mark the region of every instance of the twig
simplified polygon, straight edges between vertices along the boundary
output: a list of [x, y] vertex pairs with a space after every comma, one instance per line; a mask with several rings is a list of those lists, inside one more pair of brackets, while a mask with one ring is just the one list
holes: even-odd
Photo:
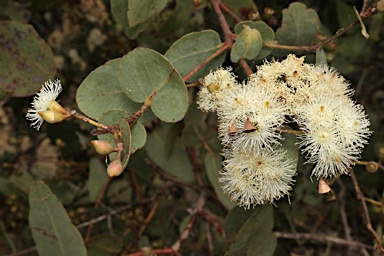
[[74, 118], [76, 118], [94, 126], [99, 128], [103, 130], [109, 131], [112, 128], [109, 126], [107, 126], [100, 123], [80, 114], [75, 111], [77, 110], [72, 110], [70, 113], [70, 115]]
[[[99, 194], [94, 206], [95, 209], [98, 208], [110, 183], [112, 179], [111, 176], [106, 183], [103, 186]], [[93, 226], [93, 224], [90, 224], [88, 227], [85, 238], [83, 239], [86, 241], [88, 241], [91, 235], [92, 230]]]
[[147, 217], [145, 219], [141, 226], [141, 227], [138, 233], [137, 232], [137, 236], [139, 239], [142, 235], [144, 231], [148, 225], [149, 223], [152, 219], [156, 211], [159, 204], [159, 202], [155, 202], [154, 205], [151, 210]]
[[171, 248], [175, 251], [178, 251], [180, 248], [182, 242], [188, 237], [195, 222], [197, 215], [200, 211], [202, 211], [206, 199], [204, 194], [200, 194], [199, 198], [193, 211], [192, 214], [191, 218], [188, 224], [182, 233], [177, 241], [173, 244]]
[[380, 238], [373, 228], [371, 223], [369, 214], [366, 203], [364, 199], [365, 198], [358, 184], [356, 177], [352, 168], [351, 167], [350, 172], [354, 186], [357, 195], [357, 199], [361, 202], [363, 213], [363, 220], [366, 227], [368, 231], [372, 234], [375, 239], [376, 240], [379, 252], [384, 255], [384, 249]]
[[228, 7], [228, 6], [221, 2], [219, 2], [219, 4], [220, 8], [229, 14], [234, 20], [235, 21], [238, 23], [242, 21], [243, 20]]
[[143, 200], [143, 196], [138, 182], [134, 171], [132, 168], [128, 167], [129, 174], [130, 174], [133, 186], [138, 197], [141, 202]]
[[[339, 30], [331, 37], [313, 45], [309, 46], [294, 46], [280, 45], [273, 43], [269, 43], [263, 42], [263, 46], [272, 48], [289, 50], [294, 51], [316, 52], [317, 49], [320, 49], [324, 47], [324, 46], [347, 32], [360, 23], [357, 19], [346, 27]], [[376, 5], [377, 5], [378, 0], [372, 5], [372, 6], [362, 13], [361, 14], [360, 16], [362, 20], [366, 19], [370, 17], [374, 14], [377, 13]]]
[[350, 241], [352, 241], [351, 232], [351, 230], [348, 223], [348, 220], [345, 209], [345, 193], [346, 189], [341, 179], [337, 179], [337, 182], [341, 188], [339, 193], [338, 194], [338, 199], [340, 203], [340, 213], [343, 225], [345, 236], [346, 239]]
[[241, 59], [239, 63], [240, 63], [240, 64], [243, 68], [247, 76], [250, 77], [253, 73], [252, 69], [250, 67], [246, 61], [247, 60]]
[[213, 256], [214, 255], [214, 251], [213, 242], [212, 236], [209, 223], [207, 222], [205, 222], [206, 237], [208, 248], [209, 256]]
[[306, 233], [291, 233], [281, 232], [275, 231], [274, 233], [278, 238], [291, 239], [296, 239], [300, 240], [304, 239], [309, 240], [313, 240], [319, 242], [326, 243], [330, 243], [354, 247], [367, 248], [365, 249], [374, 250], [373, 246], [364, 244], [360, 242], [356, 241], [351, 241], [344, 239], [333, 237], [323, 235]]

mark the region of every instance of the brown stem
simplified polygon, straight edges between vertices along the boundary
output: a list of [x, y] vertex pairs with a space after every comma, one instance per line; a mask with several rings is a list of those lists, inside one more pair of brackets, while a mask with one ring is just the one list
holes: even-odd
[[250, 67], [246, 61], [247, 60], [241, 59], [239, 63], [240, 63], [240, 64], [243, 68], [247, 76], [250, 77], [253, 73], [252, 69]]
[[361, 202], [363, 213], [363, 217], [364, 225], [365, 223], [367, 229], [372, 235], [375, 239], [377, 243], [378, 249], [380, 253], [384, 254], [384, 248], [383, 246], [380, 238], [373, 228], [371, 223], [369, 214], [368, 209], [366, 203], [364, 199], [365, 198], [360, 188], [355, 175], [353, 169], [350, 169], [350, 172], [354, 186], [357, 195], [357, 199]]
[[232, 11], [228, 6], [221, 2], [219, 2], [219, 4], [220, 8], [230, 15], [237, 23], [241, 22], [243, 20]]
[[196, 67], [193, 70], [183, 77], [183, 81], [185, 82], [202, 68], [211, 61], [218, 56], [227, 50], [231, 48], [231, 46], [227, 44], [223, 43], [220, 48], [214, 53], [206, 59]]
[[97, 127], [97, 128], [108, 131], [112, 127], [104, 125], [93, 120], [76, 112], [76, 110], [72, 110], [70, 113], [71, 116], [78, 119], [90, 124]]
[[127, 118], [126, 119], [126, 120], [128, 123], [130, 125], [137, 121], [137, 119], [141, 117], [148, 108], [149, 110], [149, 105], [143, 104], [140, 109], [133, 114]]
[[[359, 24], [359, 20], [357, 20], [350, 24], [346, 27], [339, 30], [331, 37], [325, 40], [310, 46], [294, 46], [280, 45], [272, 43], [269, 43], [263, 42], [263, 46], [272, 48], [289, 50], [294, 51], [316, 52], [317, 49], [321, 49], [322, 48], [327, 44], [344, 34], [350, 30], [354, 27]], [[378, 0], [374, 3], [374, 4], [360, 15], [361, 19], [363, 20], [368, 18], [377, 13], [376, 5], [377, 5]]]
[[309, 240], [313, 240], [319, 242], [326, 243], [330, 243], [348, 246], [355, 247], [365, 248], [371, 250], [373, 249], [373, 246], [364, 244], [360, 242], [356, 241], [352, 241], [344, 239], [333, 237], [322, 235], [306, 233], [291, 233], [281, 232], [275, 231], [274, 234], [279, 238], [290, 239], [294, 239], [303, 240], [301, 239]]
[[128, 170], [130, 174], [132, 182], [133, 185], [137, 195], [140, 201], [144, 200], [143, 199], [143, 196], [138, 182], [134, 171], [132, 168], [128, 167]]

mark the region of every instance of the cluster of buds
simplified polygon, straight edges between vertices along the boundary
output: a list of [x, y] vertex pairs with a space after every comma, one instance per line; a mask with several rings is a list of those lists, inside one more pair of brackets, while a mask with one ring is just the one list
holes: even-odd
[[286, 157], [285, 151], [279, 147], [283, 138], [280, 131], [287, 125], [294, 124], [301, 128], [297, 135], [302, 153], [308, 158], [307, 162], [316, 164], [311, 174], [318, 178], [324, 178], [346, 173], [357, 161], [371, 133], [368, 128], [370, 124], [362, 106], [352, 100], [353, 91], [346, 80], [332, 68], [324, 65], [313, 65], [304, 63], [304, 57], [298, 58], [294, 55], [290, 55], [283, 61], [266, 62], [245, 82], [239, 84], [230, 69], [220, 68], [204, 77], [198, 101], [199, 108], [205, 112], [217, 112], [219, 136], [224, 147], [223, 155], [225, 158], [220, 180], [226, 193], [241, 206], [248, 209], [253, 205], [271, 203], [289, 193], [294, 182], [293, 177], [297, 173], [294, 161]]

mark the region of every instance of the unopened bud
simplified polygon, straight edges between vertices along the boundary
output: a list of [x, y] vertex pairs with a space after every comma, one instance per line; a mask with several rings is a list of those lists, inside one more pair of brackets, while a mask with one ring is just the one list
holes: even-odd
[[379, 168], [379, 164], [375, 162], [371, 161], [365, 166], [367, 171], [371, 173], [372, 173], [376, 172]]
[[380, 0], [377, 4], [377, 10], [380, 12], [384, 12], [384, 1], [382, 0]]
[[103, 155], [109, 154], [115, 151], [115, 149], [111, 144], [106, 141], [102, 140], [92, 140], [91, 142], [95, 149], [95, 150], [98, 154]]
[[60, 113], [65, 115], [68, 114], [68, 110], [67, 112], [57, 101], [54, 100], [50, 102], [48, 106], [48, 109], [53, 110]]
[[55, 123], [61, 122], [71, 116], [68, 114], [62, 114], [56, 111], [52, 110], [48, 110], [46, 111], [38, 112], [39, 115], [47, 122], [52, 124]]
[[212, 93], [213, 92], [218, 91], [220, 89], [219, 85], [214, 83], [210, 83], [208, 86], [208, 91]]
[[113, 161], [108, 165], [107, 170], [108, 174], [110, 177], [114, 177], [118, 176], [123, 172], [123, 168], [122, 163], [119, 159], [117, 159]]

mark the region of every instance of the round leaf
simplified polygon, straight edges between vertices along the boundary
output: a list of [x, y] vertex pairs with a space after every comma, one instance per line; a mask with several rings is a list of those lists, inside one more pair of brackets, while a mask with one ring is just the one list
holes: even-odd
[[131, 153], [132, 154], [137, 150], [143, 147], [144, 147], [145, 143], [146, 143], [147, 135], [145, 128], [141, 123], [135, 123], [137, 124], [133, 124], [131, 130], [132, 134], [132, 138]]
[[144, 22], [153, 16], [161, 12], [166, 6], [169, 1], [170, 0], [155, 0], [157, 1], [149, 0], [128, 0], [128, 17], [129, 27], [133, 27], [143, 22]]
[[56, 73], [56, 68], [53, 61], [53, 55], [49, 45], [42, 40], [31, 25], [22, 23], [17, 21], [0, 21], [0, 47], [1, 51], [0, 66], [0, 87], [3, 95], [7, 95], [11, 94], [15, 97], [23, 97], [33, 95], [41, 89], [43, 83], [49, 79], [53, 79]]
[[121, 58], [118, 58], [110, 61], [92, 71], [83, 81], [77, 91], [76, 96], [76, 100], [80, 110], [88, 116], [98, 121], [103, 112], [113, 109], [120, 109], [133, 113], [139, 109], [141, 105], [134, 102], [128, 98], [119, 85], [118, 74], [118, 69]]
[[252, 60], [258, 55], [261, 50], [262, 46], [262, 38], [260, 33], [257, 29], [253, 29], [246, 25], [244, 25], [244, 29], [242, 30], [232, 48], [230, 57], [232, 62], [237, 63], [239, 60], [244, 59]]
[[[191, 71], [206, 59], [218, 50], [222, 45], [219, 34], [211, 29], [199, 32], [194, 32], [186, 35], [181, 38], [172, 45], [165, 54], [168, 59], [174, 66], [180, 74], [183, 77]], [[221, 65], [225, 59], [225, 54], [222, 54], [211, 61], [189, 79], [188, 82], [193, 82], [206, 75], [212, 70]]]
[[136, 102], [144, 102], [147, 98], [152, 98], [151, 103], [151, 109], [156, 116], [163, 121], [168, 122], [176, 122], [182, 119], [188, 107], [188, 96], [186, 87], [179, 74], [167, 59], [160, 54], [153, 50], [145, 48], [137, 48], [124, 56], [120, 64], [119, 71], [119, 76], [120, 86], [129, 98]]
[[[244, 21], [239, 23], [235, 26], [234, 30], [236, 34], [240, 34], [243, 29], [245, 24], [251, 28], [257, 29], [260, 32], [262, 39], [263, 42], [273, 42], [275, 37], [275, 35], [273, 29], [266, 24], [265, 22], [259, 21], [254, 22], [252, 21]], [[254, 58], [259, 59], [263, 59], [269, 55], [271, 53], [272, 49], [268, 47], [262, 46], [262, 48], [258, 55]]]

